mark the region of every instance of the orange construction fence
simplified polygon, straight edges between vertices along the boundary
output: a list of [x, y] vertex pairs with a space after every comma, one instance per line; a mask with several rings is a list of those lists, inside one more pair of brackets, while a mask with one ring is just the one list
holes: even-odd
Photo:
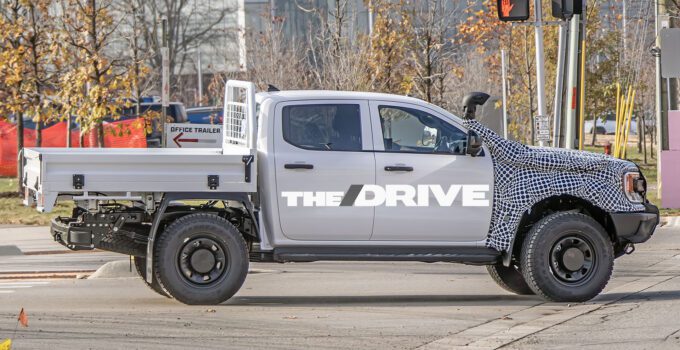
[[[104, 148], [146, 148], [146, 133], [143, 119], [131, 119], [104, 124], [105, 135], [104, 140]], [[17, 134], [16, 125], [0, 120], [0, 176], [17, 176]], [[66, 147], [66, 122], [61, 122], [42, 130], [42, 147]], [[32, 129], [24, 129], [24, 147], [35, 147], [36, 139], [36, 131]], [[93, 147], [97, 145], [96, 134], [92, 132], [84, 134], [83, 141], [84, 147]], [[71, 137], [72, 147], [79, 147], [79, 130], [71, 130]]]

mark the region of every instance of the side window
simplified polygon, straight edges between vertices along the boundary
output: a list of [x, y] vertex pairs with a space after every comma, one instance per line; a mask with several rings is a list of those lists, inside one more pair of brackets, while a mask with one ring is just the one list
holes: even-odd
[[360, 106], [356, 104], [324, 104], [322, 105], [303, 105], [285, 106], [282, 111], [283, 133], [284, 140], [293, 145], [304, 149], [326, 151], [362, 151]]
[[463, 154], [467, 137], [466, 133], [444, 121], [423, 111], [411, 108], [392, 106], [378, 106], [385, 151], [390, 152], [444, 153], [455, 154]]

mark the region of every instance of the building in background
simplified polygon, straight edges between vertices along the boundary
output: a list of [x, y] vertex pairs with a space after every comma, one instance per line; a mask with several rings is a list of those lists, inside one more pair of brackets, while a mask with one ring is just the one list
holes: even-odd
[[350, 35], [368, 32], [369, 11], [363, 0], [299, 0], [295, 1], [285, 0], [245, 0], [246, 29], [250, 32], [262, 31], [268, 25], [267, 21], [274, 19], [279, 19], [283, 21], [283, 30], [286, 37], [293, 39], [306, 39], [310, 26], [319, 25], [319, 17], [332, 21], [333, 17], [328, 13], [337, 13], [337, 5], [346, 6], [346, 28], [342, 28]]

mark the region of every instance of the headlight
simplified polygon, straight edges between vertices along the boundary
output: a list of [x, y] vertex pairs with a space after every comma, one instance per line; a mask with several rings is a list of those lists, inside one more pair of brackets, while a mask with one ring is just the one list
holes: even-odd
[[644, 195], [646, 191], [646, 181], [641, 176], [639, 172], [628, 172], [624, 174], [623, 183], [623, 189], [626, 196], [631, 202], [642, 203], [644, 199]]

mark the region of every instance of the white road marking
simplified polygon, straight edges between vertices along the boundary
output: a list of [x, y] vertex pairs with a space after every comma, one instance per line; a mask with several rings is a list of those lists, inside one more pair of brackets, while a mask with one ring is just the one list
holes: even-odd
[[674, 217], [669, 217], [667, 223], [662, 227], [667, 228], [676, 227], [680, 227], [680, 216], [672, 216]]
[[[506, 317], [493, 320], [420, 346], [417, 350], [484, 349], [498, 349], [531, 335], [599, 309], [607, 305], [612, 304], [628, 296], [650, 288], [676, 277], [680, 272], [677, 263], [672, 258], [652, 266], [662, 271], [649, 276], [627, 283], [597, 297], [590, 302], [557, 308], [555, 304], [548, 303], [539, 305], [510, 314]], [[526, 318], [524, 314], [531, 313], [537, 309], [545, 309], [544, 316], [532, 319], [527, 322], [518, 321]], [[609, 293], [615, 297], [608, 297]]]
[[51, 283], [48, 281], [5, 281], [0, 283], [0, 294], [5, 294], [14, 293], [16, 289], [25, 289], [40, 286], [47, 285]]

